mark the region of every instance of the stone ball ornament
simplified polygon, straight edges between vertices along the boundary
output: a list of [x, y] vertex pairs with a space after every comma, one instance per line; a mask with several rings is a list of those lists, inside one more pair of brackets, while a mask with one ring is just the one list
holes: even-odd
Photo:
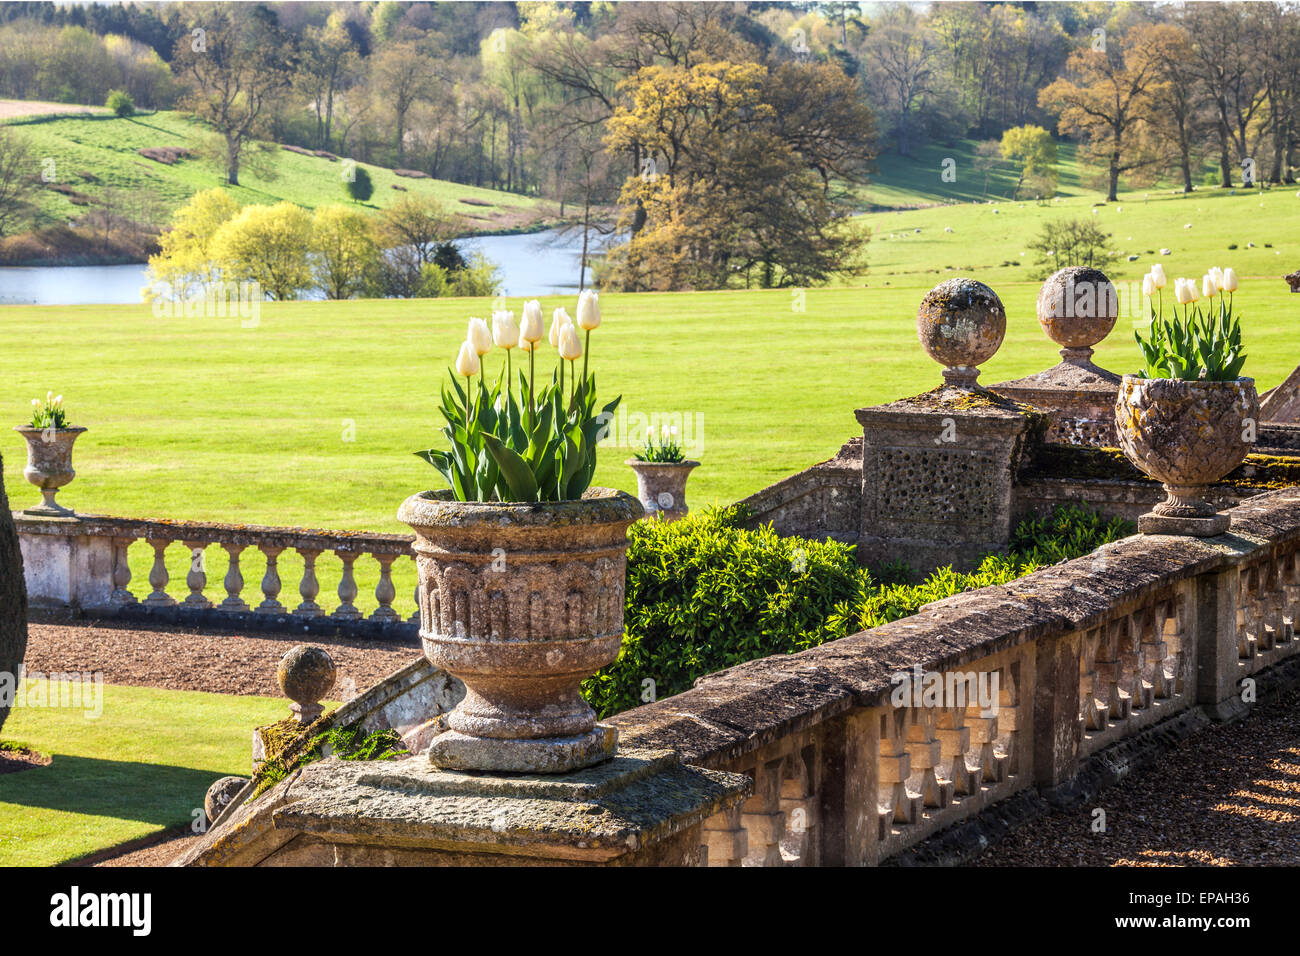
[[917, 315], [917, 331], [922, 347], [931, 358], [945, 366], [944, 378], [951, 385], [970, 387], [975, 385], [978, 375], [977, 367], [987, 361], [996, 353], [1004, 338], [1006, 329], [1006, 311], [999, 297], [989, 286], [970, 278], [955, 278], [944, 281], [929, 291], [922, 300]]
[[1062, 347], [1061, 354], [1066, 360], [1077, 363], [1087, 361], [1093, 352], [1093, 346], [1105, 339], [1114, 327], [1119, 315], [1118, 291], [1103, 271], [1094, 268], [1076, 266], [1061, 269], [1049, 276], [1040, 289], [1037, 301], [1037, 318], [1045, 334]]
[[294, 702], [289, 708], [300, 723], [310, 723], [317, 719], [323, 711], [319, 701], [325, 697], [335, 684], [337, 673], [335, 664], [328, 652], [319, 646], [302, 644], [294, 647], [283, 656], [277, 668], [277, 681], [283, 693]]

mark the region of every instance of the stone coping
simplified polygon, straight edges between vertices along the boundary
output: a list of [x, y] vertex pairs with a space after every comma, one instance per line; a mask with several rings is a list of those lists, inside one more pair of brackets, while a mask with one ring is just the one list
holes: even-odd
[[988, 387], [995, 393], [1015, 390], [1017, 400], [1027, 400], [1027, 393], [1059, 399], [1061, 392], [1105, 393], [1113, 403], [1120, 381], [1120, 375], [1095, 365], [1091, 361], [1081, 362], [1064, 361], [1046, 370], [1018, 379], [1002, 382]]
[[752, 780], [744, 775], [683, 765], [674, 752], [624, 748], [610, 761], [559, 778], [438, 771], [421, 758], [386, 761], [343, 761], [333, 757], [305, 766], [258, 799], [245, 804], [171, 864], [253, 865], [301, 833], [315, 834], [335, 843], [448, 850], [459, 854], [484, 853], [602, 862], [660, 843], [719, 812], [734, 808], [754, 790]]
[[791, 655], [760, 659], [703, 677], [690, 691], [611, 717], [624, 745], [631, 747], [675, 747], [686, 762], [715, 767], [856, 707], [881, 706], [892, 691], [891, 675], [921, 665], [925, 670], [948, 671], [1038, 638], [1085, 629], [1107, 620], [1183, 579], [1228, 568], [1262, 549], [1285, 547], [1300, 541], [1300, 489], [1288, 488], [1256, 496], [1233, 510], [1232, 531], [1216, 538], [1202, 539], [1162, 536], [1135, 536], [1104, 547], [1104, 563], [1090, 555], [1035, 572], [1012, 583], [960, 594], [930, 605], [915, 615]]
[[247, 547], [266, 546], [306, 550], [405, 555], [412, 553], [413, 536], [355, 531], [293, 528], [156, 519], [141, 519], [79, 514], [71, 517], [43, 517], [13, 511], [13, 518], [19, 534], [154, 539], [242, 545]]

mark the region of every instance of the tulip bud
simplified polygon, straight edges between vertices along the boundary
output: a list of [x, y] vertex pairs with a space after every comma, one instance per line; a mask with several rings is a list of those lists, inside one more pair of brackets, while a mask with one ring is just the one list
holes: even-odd
[[1209, 269], [1207, 274], [1214, 278], [1216, 291], [1222, 290], [1223, 284], [1223, 270], [1219, 267], [1216, 266]]
[[53, 403], [55, 407], [61, 406], [63, 401], [63, 395], [59, 395], [54, 398]]
[[1229, 292], [1235, 292], [1238, 287], [1238, 279], [1234, 269], [1229, 267], [1224, 270], [1222, 286], [1223, 290]]
[[473, 343], [466, 340], [461, 346], [455, 364], [456, 373], [467, 378], [479, 374], [481, 366], [480, 360]]
[[1187, 288], [1187, 280], [1181, 277], [1175, 279], [1175, 297], [1178, 304], [1187, 305], [1191, 300]]
[[523, 312], [523, 318], [520, 324], [520, 335], [521, 341], [525, 340], [531, 343], [535, 343], [541, 340], [544, 334], [541, 305], [539, 301], [535, 299], [525, 304]]
[[1195, 281], [1190, 278], [1186, 278], [1184, 288], [1188, 303], [1194, 303], [1200, 300], [1200, 292]]
[[31, 399], [31, 403], [34, 407], [38, 407], [39, 405], [39, 400], [35, 398]]
[[1152, 266], [1150, 274], [1152, 275], [1156, 289], [1163, 289], [1167, 283], [1167, 278], [1161, 263], [1157, 263]]
[[1154, 284], [1154, 277], [1148, 274], [1143, 277], [1142, 286], [1142, 294], [1147, 297], [1151, 297], [1154, 293], [1156, 288]]
[[494, 311], [492, 319], [492, 327], [493, 339], [496, 346], [508, 350], [514, 348], [519, 345], [519, 329], [514, 320], [512, 311]]
[[591, 290], [585, 290], [579, 295], [577, 308], [578, 320], [578, 326], [584, 330], [588, 331], [596, 329], [601, 322], [597, 293]]
[[1217, 293], [1218, 288], [1213, 275], [1207, 273], [1202, 277], [1201, 288], [1202, 295], [1207, 298], [1211, 298]]
[[548, 340], [553, 348], [558, 348], [560, 334], [563, 328], [567, 325], [572, 325], [572, 320], [565, 309], [562, 306], [553, 310], [553, 321], [548, 336]]
[[558, 350], [561, 358], [571, 362], [582, 356], [582, 347], [576, 334], [576, 330], [572, 324], [565, 324], [559, 333]]
[[468, 324], [467, 341], [471, 343], [476, 353], [480, 356], [487, 354], [492, 348], [492, 336], [485, 321], [481, 318], [470, 318]]

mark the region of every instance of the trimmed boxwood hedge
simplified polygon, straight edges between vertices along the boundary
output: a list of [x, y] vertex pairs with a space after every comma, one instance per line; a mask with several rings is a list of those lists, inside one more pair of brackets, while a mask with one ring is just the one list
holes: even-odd
[[779, 536], [768, 526], [749, 530], [743, 505], [702, 512], [675, 523], [639, 521], [629, 530], [628, 566], [624, 642], [618, 659], [584, 683], [583, 693], [601, 717], [689, 689], [697, 678], [753, 659], [797, 651], [913, 614], [924, 604], [964, 591], [1011, 581], [1041, 567], [1088, 554], [1106, 542], [1134, 533], [1131, 523], [1073, 507], [1058, 507], [1049, 518], [1025, 520], [1013, 533], [1007, 553], [988, 555], [977, 569], [966, 573], [942, 567], [918, 583], [909, 583], [917, 576], [895, 564], [871, 571], [858, 566], [852, 545]]

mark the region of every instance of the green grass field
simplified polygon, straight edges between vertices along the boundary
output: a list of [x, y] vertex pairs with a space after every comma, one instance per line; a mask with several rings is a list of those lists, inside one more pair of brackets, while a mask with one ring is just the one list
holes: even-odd
[[134, 687], [104, 686], [102, 715], [92, 719], [81, 709], [65, 707], [15, 707], [4, 725], [3, 738], [20, 742], [52, 757], [50, 765], [0, 777], [0, 866], [50, 866], [192, 821], [209, 785], [223, 775], [250, 773], [250, 730], [283, 717], [286, 702], [270, 698], [173, 691]]
[[[27, 141], [32, 152], [42, 163], [52, 159], [53, 181], [99, 199], [109, 186], [123, 191], [128, 210], [141, 195], [155, 199], [164, 217], [198, 191], [223, 185], [224, 177], [216, 162], [201, 158], [184, 159], [170, 166], [141, 157], [136, 150], [147, 147], [178, 146], [200, 151], [203, 141], [214, 135], [183, 113], [166, 111], [121, 119], [114, 116], [19, 118], [5, 124]], [[517, 228], [539, 218], [550, 205], [534, 198], [439, 180], [399, 177], [386, 168], [357, 164], [370, 172], [376, 190], [366, 205], [378, 209], [405, 195], [432, 195], [466, 218], [472, 232]], [[241, 185], [228, 190], [241, 204], [268, 203], [287, 200], [308, 208], [331, 202], [350, 202], [343, 192], [343, 164], [325, 158], [306, 156], [276, 148], [270, 157], [275, 178], [262, 177], [251, 163], [240, 174]], [[83, 214], [86, 207], [74, 205], [68, 196], [47, 188], [37, 193], [40, 212], [60, 222]]]

